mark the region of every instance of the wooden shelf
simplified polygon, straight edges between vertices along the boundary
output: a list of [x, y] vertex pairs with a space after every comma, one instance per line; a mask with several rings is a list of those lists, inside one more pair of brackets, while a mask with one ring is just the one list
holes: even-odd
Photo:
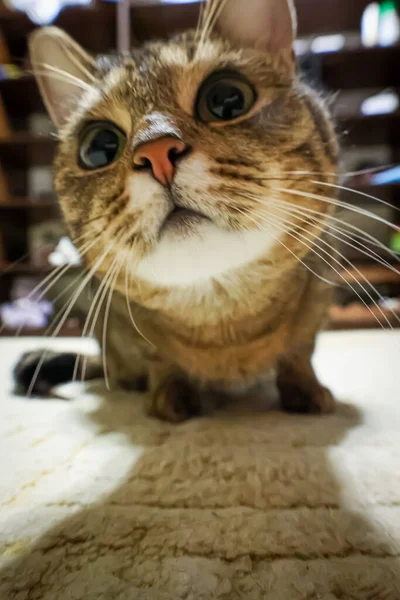
[[46, 275], [56, 268], [50, 265], [46, 266], [38, 266], [27, 263], [17, 262], [19, 263], [0, 263], [0, 274], [4, 276], [5, 275], [14, 275], [18, 274], [25, 275], [31, 275], [35, 276]]
[[[346, 49], [336, 52], [308, 55], [306, 63], [311, 65], [316, 76], [322, 81], [325, 87], [335, 90], [374, 87], [384, 88], [389, 87], [395, 87], [399, 84], [398, 73], [398, 66], [400, 62], [400, 44], [390, 47], [379, 47]], [[302, 57], [303, 62], [306, 57]]]
[[344, 145], [363, 145], [386, 144], [396, 147], [400, 147], [400, 111], [387, 115], [376, 115], [372, 116], [356, 115], [350, 115], [347, 117], [341, 117], [338, 121], [338, 131], [341, 136], [341, 140]]
[[9, 212], [25, 210], [59, 210], [59, 206], [57, 200], [37, 200], [33, 201], [26, 198], [20, 197], [22, 198], [14, 198], [7, 202], [0, 202], [0, 212]]
[[[46, 331], [48, 331], [48, 327], [44, 328], [23, 328], [17, 337], [42, 337], [50, 334]], [[82, 330], [78, 328], [73, 328], [63, 327], [57, 337], [82, 337]], [[5, 328], [0, 331], [0, 337], [16, 337], [18, 331], [11, 329]]]
[[[92, 6], [73, 6], [64, 8], [53, 24], [67, 31], [80, 43], [86, 47], [89, 51], [98, 53], [106, 52], [115, 47], [116, 25], [115, 5], [111, 2], [97, 2]], [[7, 40], [11, 55], [23, 58], [27, 50], [27, 36], [35, 29], [35, 25], [24, 13], [17, 11], [10, 11], [2, 9], [0, 13], [0, 27]]]
[[16, 79], [6, 79], [0, 80], [0, 93], [9, 117], [14, 118], [36, 112], [45, 112], [45, 110], [34, 75], [25, 75]]
[[27, 209], [31, 210], [42, 209], [50, 209], [54, 208], [58, 210], [59, 206], [55, 196], [53, 200], [47, 199], [30, 200], [29, 198], [25, 197], [14, 197], [5, 202], [0, 202], [0, 211], [26, 210]]
[[[380, 284], [400, 284], [400, 265], [395, 267], [399, 269], [397, 273], [383, 266], [367, 264], [356, 264], [357, 268], [371, 284], [375, 285]], [[348, 272], [342, 270], [342, 276], [345, 281], [351, 283], [358, 282], [365, 283], [365, 280], [359, 275], [355, 269], [350, 269], [349, 267]]]
[[33, 165], [42, 166], [51, 164], [53, 159], [56, 145], [56, 139], [49, 136], [42, 136], [26, 132], [18, 132], [7, 138], [0, 139], [0, 160], [5, 167], [19, 167], [21, 168]]
[[[387, 329], [394, 328], [399, 328], [400, 324], [392, 312], [382, 308], [383, 314], [388, 318], [389, 324], [385, 319], [379, 309], [375, 307], [370, 307], [372, 314], [366, 306], [356, 303], [346, 308], [333, 305], [330, 310], [330, 319], [326, 330], [369, 329], [381, 329], [383, 327]], [[375, 317], [377, 317], [382, 324], [381, 326]], [[400, 313], [397, 315], [400, 317]]]

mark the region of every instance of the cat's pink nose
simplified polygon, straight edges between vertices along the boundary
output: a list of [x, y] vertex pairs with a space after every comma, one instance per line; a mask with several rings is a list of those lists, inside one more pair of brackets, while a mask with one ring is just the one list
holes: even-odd
[[173, 137], [165, 137], [149, 142], [145, 143], [139, 146], [134, 155], [133, 161], [135, 166], [139, 169], [150, 169], [155, 179], [165, 186], [171, 185], [175, 175], [176, 162], [189, 152], [189, 147], [183, 142]]

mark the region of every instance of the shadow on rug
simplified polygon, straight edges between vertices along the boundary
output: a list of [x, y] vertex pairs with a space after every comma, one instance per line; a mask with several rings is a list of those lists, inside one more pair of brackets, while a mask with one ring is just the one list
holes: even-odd
[[[371, 433], [355, 407], [339, 402], [336, 414], [326, 417], [305, 417], [285, 415], [278, 411], [264, 412], [236, 410], [174, 426], [145, 417], [142, 398], [134, 402], [122, 393], [112, 401], [105, 398], [97, 409], [83, 416], [98, 427], [97, 438], [116, 435], [115, 444], [121, 447], [115, 458], [114, 471], [118, 471], [118, 456], [136, 456], [122, 482], [115, 477], [115, 490], [91, 502], [72, 493], [66, 500], [72, 515], [48, 530], [45, 522], [40, 539], [19, 558], [12, 558], [0, 576], [0, 600], [162, 600], [166, 599], [327, 600], [400, 600], [400, 497], [390, 499], [390, 470], [381, 463], [382, 437]], [[97, 479], [97, 491], [102, 489], [102, 479], [113, 479], [112, 465]], [[61, 501], [46, 510], [61, 510]], [[392, 463], [391, 478], [397, 477]]]

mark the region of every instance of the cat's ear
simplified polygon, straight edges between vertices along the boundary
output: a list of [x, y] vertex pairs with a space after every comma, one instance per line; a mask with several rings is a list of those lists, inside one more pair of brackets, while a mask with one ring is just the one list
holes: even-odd
[[64, 125], [83, 93], [91, 87], [96, 70], [95, 60], [88, 54], [68, 35], [56, 27], [46, 27], [35, 31], [31, 36], [29, 41], [30, 59], [43, 99], [50, 116], [57, 127]]
[[[223, 35], [242, 47], [261, 48], [272, 52], [287, 51], [292, 51], [293, 43], [296, 33], [296, 14], [292, 0], [226, 0], [218, 20], [218, 27]], [[209, 0], [210, 4], [216, 0]]]

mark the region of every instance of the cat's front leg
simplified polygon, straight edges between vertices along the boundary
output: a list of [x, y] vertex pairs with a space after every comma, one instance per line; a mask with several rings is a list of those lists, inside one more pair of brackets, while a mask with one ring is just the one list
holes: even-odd
[[186, 374], [173, 365], [154, 358], [149, 365], [149, 384], [150, 392], [148, 408], [148, 414], [167, 421], [174, 422], [182, 422], [196, 416], [202, 415], [202, 410], [200, 392], [195, 383], [189, 380]]
[[281, 403], [282, 407], [288, 412], [303, 413], [325, 414], [333, 411], [335, 406], [335, 400], [329, 389], [322, 385], [319, 381], [315, 373], [311, 363], [311, 352], [298, 353], [289, 354], [281, 358], [278, 364], [277, 373], [277, 385], [279, 390]]

